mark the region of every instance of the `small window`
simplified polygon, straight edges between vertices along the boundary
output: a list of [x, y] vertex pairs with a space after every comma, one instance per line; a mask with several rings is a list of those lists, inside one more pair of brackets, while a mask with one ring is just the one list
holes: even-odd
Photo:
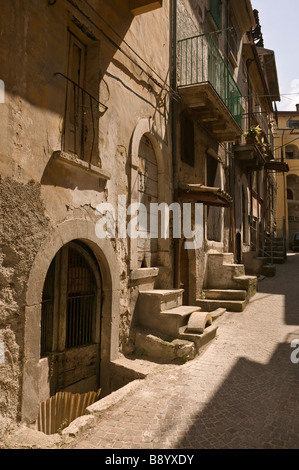
[[286, 146], [285, 150], [285, 154], [286, 158], [290, 159], [294, 159], [298, 158], [299, 155], [298, 148], [295, 144], [290, 144]]
[[192, 119], [187, 113], [183, 113], [181, 119], [181, 160], [194, 168], [195, 160], [194, 136], [194, 124]]
[[221, 30], [222, 28], [222, 0], [210, 0], [210, 13], [218, 29]]
[[287, 126], [290, 127], [288, 128], [299, 129], [299, 120], [294, 120], [290, 119], [287, 123]]
[[288, 188], [287, 191], [287, 199], [289, 200], [293, 200], [293, 194], [292, 190]]
[[240, 39], [240, 34], [238, 37], [237, 29], [234, 21], [231, 16], [229, 19], [228, 36], [228, 43], [230, 58], [232, 64], [234, 68], [237, 66], [237, 62], [238, 54]]

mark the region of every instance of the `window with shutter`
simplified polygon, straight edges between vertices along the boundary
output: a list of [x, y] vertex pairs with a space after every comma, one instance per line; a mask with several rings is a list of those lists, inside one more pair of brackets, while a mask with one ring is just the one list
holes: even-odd
[[210, 0], [210, 13], [218, 29], [221, 30], [222, 28], [222, 0]]

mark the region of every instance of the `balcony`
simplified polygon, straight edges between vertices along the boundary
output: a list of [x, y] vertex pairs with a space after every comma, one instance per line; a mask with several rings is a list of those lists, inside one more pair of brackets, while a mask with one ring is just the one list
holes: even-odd
[[248, 171], [252, 171], [261, 170], [265, 166], [266, 160], [258, 145], [255, 143], [248, 143], [234, 146], [234, 155], [236, 160], [242, 165], [244, 169]]
[[265, 163], [265, 169], [273, 172], [280, 173], [285, 173], [289, 172], [289, 167], [287, 163], [283, 161], [272, 160]]
[[205, 34], [181, 40], [178, 43], [178, 91], [185, 104], [192, 112], [194, 119], [198, 120], [203, 127], [214, 135], [219, 142], [234, 141], [236, 136], [242, 134], [242, 95], [221, 54], [215, 43], [209, 34]]
[[146, 0], [130, 0], [130, 9], [133, 15], [136, 16], [141, 14], [146, 13], [151, 11], [162, 7], [162, 0], [156, 0], [152, 1]]

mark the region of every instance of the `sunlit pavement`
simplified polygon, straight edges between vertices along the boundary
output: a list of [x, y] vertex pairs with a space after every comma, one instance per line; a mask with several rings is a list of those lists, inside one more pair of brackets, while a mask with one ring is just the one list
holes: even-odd
[[69, 447], [80, 449], [236, 449], [293, 449], [299, 447], [299, 356], [291, 345], [292, 340], [299, 338], [299, 254], [289, 253], [286, 264], [277, 265], [276, 277], [262, 279], [257, 292], [243, 313], [226, 313], [218, 319], [218, 336], [201, 357], [180, 366], [170, 365], [149, 376], [123, 400], [103, 413], [94, 427], [76, 438]]

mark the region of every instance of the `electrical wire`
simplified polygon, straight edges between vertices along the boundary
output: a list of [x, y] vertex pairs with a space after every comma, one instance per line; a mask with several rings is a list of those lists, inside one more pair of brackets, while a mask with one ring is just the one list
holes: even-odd
[[[91, 19], [85, 12], [80, 9], [76, 3], [72, 0], [68, 0], [68, 2], [82, 14], [109, 42], [118, 50], [122, 53], [136, 66], [151, 80], [162, 90], [170, 92], [175, 96], [178, 97], [178, 93], [169, 86], [165, 86], [165, 83], [162, 84], [156, 79], [148, 72], [120, 46]], [[164, 81], [154, 70], [151, 66], [144, 61], [130, 46], [128, 46], [150, 69], [157, 75], [162, 82]], [[105, 22], [116, 35], [127, 45], [128, 45], [126, 41], [114, 31], [112, 27], [104, 20]], [[91, 9], [97, 13], [95, 9], [85, 0]], [[98, 13], [98, 15], [102, 20], [102, 18]]]
[[[105, 23], [118, 38], [122, 40], [122, 41], [149, 69], [164, 83], [164, 79], [155, 71], [153, 67], [140, 56], [130, 45], [111, 25], [107, 22], [103, 16], [99, 14], [95, 8], [91, 6], [89, 2], [85, 0], [87, 5], [91, 8], [94, 13]], [[169, 90], [173, 91], [170, 86], [169, 85]]]

